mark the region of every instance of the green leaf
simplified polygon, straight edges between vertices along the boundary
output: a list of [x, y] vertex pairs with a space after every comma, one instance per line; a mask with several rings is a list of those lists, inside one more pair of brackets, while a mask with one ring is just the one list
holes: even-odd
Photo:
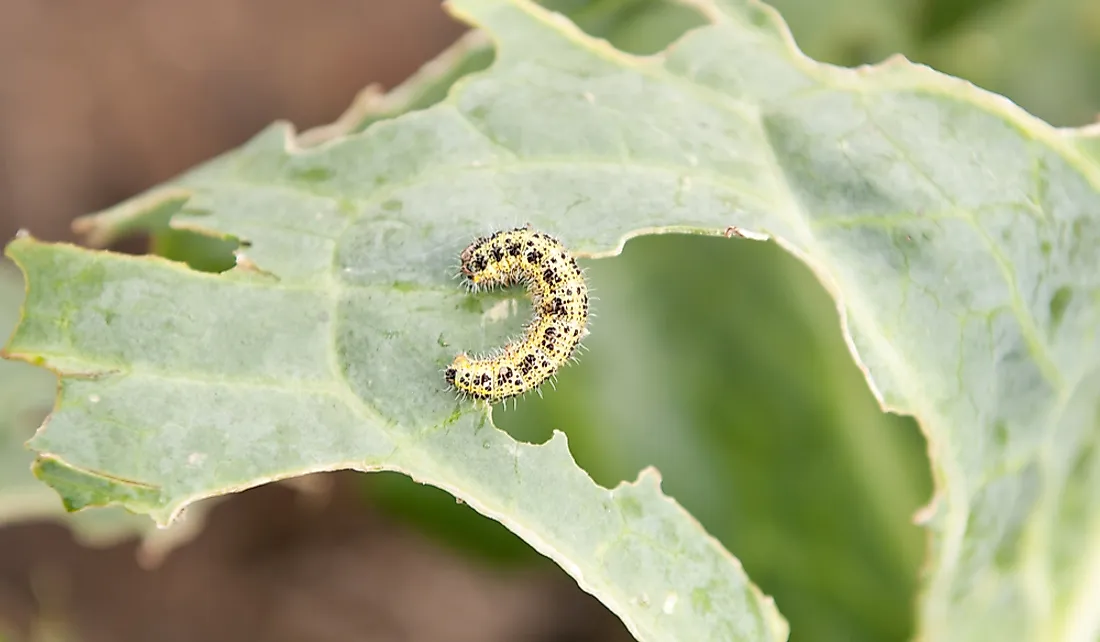
[[119, 502], [164, 521], [195, 499], [309, 471], [342, 468], [399, 470], [458, 496], [552, 557], [622, 618], [639, 639], [766, 639], [784, 636], [783, 624], [729, 556], [658, 490], [653, 474], [609, 493], [574, 466], [559, 432], [544, 446], [520, 445], [442, 390], [439, 371], [456, 351], [491, 347], [518, 327], [491, 312], [495, 297], [468, 297], [450, 282], [456, 254], [472, 235], [529, 221], [587, 256], [607, 256], [637, 233], [678, 231], [722, 234], [729, 226], [769, 235], [810, 264], [838, 298], [853, 349], [884, 406], [916, 416], [927, 435], [939, 489], [927, 516], [933, 539], [919, 621], [922, 639], [1095, 639], [1100, 623], [1094, 604], [1100, 568], [1099, 360], [1095, 331], [1100, 325], [1100, 180], [1094, 141], [1048, 127], [998, 97], [898, 59], [880, 67], [845, 71], [802, 58], [774, 13], [749, 0], [693, 4], [714, 23], [689, 34], [660, 56], [629, 56], [522, 0], [456, 0], [451, 7], [486, 29], [498, 46], [493, 67], [457, 83], [445, 102], [303, 151], [285, 127], [275, 126], [242, 148], [91, 224], [102, 231], [144, 225], [172, 206], [171, 224], [245, 240], [236, 268], [219, 275], [199, 274], [179, 265], [19, 240], [8, 247], [31, 281], [26, 317], [9, 345], [10, 352], [49, 364], [64, 374], [58, 411], [32, 444], [55, 469], [43, 477], [73, 503]]
[[[35, 456], [25, 445], [52, 407], [57, 387], [57, 378], [49, 371], [20, 362], [0, 360], [0, 525], [32, 520], [59, 520], [68, 525], [79, 539], [88, 544], [105, 545], [148, 530], [151, 526], [148, 519], [129, 514], [117, 507], [76, 515], [67, 515], [56, 493], [36, 480], [30, 469]], [[0, 336], [8, 336], [15, 327], [23, 299], [23, 285], [18, 273], [7, 261], [0, 261]]]

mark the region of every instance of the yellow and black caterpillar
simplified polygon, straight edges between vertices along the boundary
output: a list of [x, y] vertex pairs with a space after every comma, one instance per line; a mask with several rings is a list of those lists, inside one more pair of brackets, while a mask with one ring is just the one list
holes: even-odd
[[517, 396], [537, 388], [570, 359], [582, 339], [586, 336], [589, 311], [588, 288], [581, 270], [572, 255], [555, 239], [543, 233], [526, 228], [498, 232], [475, 240], [460, 255], [461, 273], [473, 289], [524, 283], [532, 299], [535, 315], [527, 325], [523, 335], [491, 356], [471, 357], [464, 353], [457, 355], [445, 372], [446, 383], [467, 396], [493, 403]]

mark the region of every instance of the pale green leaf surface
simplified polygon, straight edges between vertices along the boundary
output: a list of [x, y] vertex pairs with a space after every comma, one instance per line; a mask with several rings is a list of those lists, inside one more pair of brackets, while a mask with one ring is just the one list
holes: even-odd
[[[886, 405], [917, 416], [928, 435], [941, 491], [930, 524], [935, 536], [920, 621], [925, 639], [1046, 639], [1090, 641], [1100, 627], [1095, 601], [1100, 574], [1098, 422], [1098, 169], [1087, 149], [995, 97], [901, 61], [857, 72], [816, 65], [797, 54], [778, 21], [754, 2], [699, 3], [716, 24], [687, 35], [664, 55], [641, 58], [621, 54], [523, 1], [460, 0], [452, 4], [488, 30], [499, 46], [492, 70], [459, 83], [445, 104], [370, 126], [365, 132], [302, 152], [281, 126], [178, 182], [191, 196], [172, 220], [249, 240], [242, 267], [219, 276], [196, 274], [180, 266], [19, 241], [8, 249], [32, 280], [27, 316], [9, 349], [87, 378], [65, 377], [60, 410], [33, 445], [42, 453], [42, 476], [74, 504], [118, 500], [165, 520], [189, 500], [291, 474], [336, 467], [394, 468], [446, 489], [504, 523], [565, 567], [645, 639], [761, 639], [783, 634], [772, 609], [757, 599], [737, 566], [644, 476], [638, 485], [602, 491], [572, 464], [560, 435], [542, 447], [518, 445], [443, 392], [439, 372], [456, 350], [493, 346], [517, 325], [495, 323], [490, 298], [470, 298], [450, 280], [457, 253], [473, 234], [530, 221], [584, 254], [606, 255], [639, 230], [721, 231], [729, 225], [774, 235], [815, 267], [841, 298], [854, 347]], [[159, 204], [155, 195], [102, 221], [102, 225], [134, 224]]]
[[[30, 470], [35, 455], [25, 445], [52, 407], [57, 387], [56, 377], [48, 371], [15, 361], [0, 360], [0, 526], [29, 521], [58, 520], [70, 527], [75, 535], [85, 543], [103, 545], [149, 530], [151, 525], [147, 518], [130, 514], [118, 507], [73, 515], [66, 512], [56, 493], [36, 479]], [[8, 337], [16, 325], [23, 300], [23, 282], [18, 272], [6, 261], [0, 261], [0, 336]]]

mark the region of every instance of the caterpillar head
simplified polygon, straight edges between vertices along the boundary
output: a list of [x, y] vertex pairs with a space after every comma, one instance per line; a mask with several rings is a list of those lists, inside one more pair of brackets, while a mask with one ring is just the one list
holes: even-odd
[[487, 269], [489, 262], [488, 257], [484, 249], [484, 247], [488, 239], [483, 238], [479, 238], [464, 249], [460, 256], [461, 266], [461, 273], [470, 281], [477, 283], [481, 280], [480, 275]]
[[470, 359], [466, 353], [459, 353], [454, 359], [449, 367], [444, 371], [444, 378], [449, 385], [454, 386], [458, 370], [466, 368], [470, 363]]

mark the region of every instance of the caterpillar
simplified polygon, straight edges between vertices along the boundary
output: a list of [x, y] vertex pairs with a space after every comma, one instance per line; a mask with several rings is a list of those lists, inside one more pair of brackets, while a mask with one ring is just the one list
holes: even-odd
[[515, 228], [476, 239], [460, 253], [460, 271], [471, 290], [524, 283], [531, 297], [535, 314], [525, 327], [524, 334], [492, 355], [472, 357], [464, 352], [456, 356], [444, 375], [449, 386], [466, 396], [493, 404], [515, 397], [537, 388], [558, 371], [573, 355], [580, 342], [588, 333], [589, 300], [587, 283], [575, 259], [557, 240], [546, 234], [526, 228]]

